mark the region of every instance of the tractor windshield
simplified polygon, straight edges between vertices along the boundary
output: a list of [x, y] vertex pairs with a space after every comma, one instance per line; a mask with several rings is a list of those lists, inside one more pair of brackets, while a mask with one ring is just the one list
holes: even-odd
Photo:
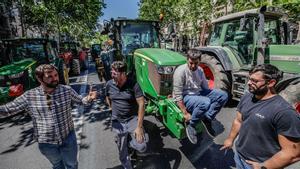
[[121, 35], [122, 53], [123, 55], [127, 55], [131, 53], [133, 53], [134, 50], [138, 48], [159, 48], [159, 42], [158, 33], [154, 26], [150, 23], [143, 23], [145, 24], [137, 23], [126, 23], [126, 25], [121, 26]]
[[33, 58], [37, 60], [40, 59], [46, 58], [45, 53], [44, 46], [41, 42], [37, 41], [37, 42], [32, 41], [30, 42], [18, 42], [20, 43], [14, 42], [8, 46], [6, 52], [5, 52], [7, 57], [8, 56], [12, 62], [15, 62], [20, 61], [27, 58]]

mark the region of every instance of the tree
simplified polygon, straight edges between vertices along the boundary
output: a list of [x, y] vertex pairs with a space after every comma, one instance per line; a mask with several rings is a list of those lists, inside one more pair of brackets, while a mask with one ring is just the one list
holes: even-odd
[[81, 40], [85, 37], [88, 36], [91, 31], [95, 30], [95, 26], [97, 22], [99, 16], [104, 15], [101, 11], [105, 6], [104, 2], [97, 0], [63, 0], [65, 1], [57, 0], [44, 0], [37, 3], [33, 0], [19, 0], [19, 3], [22, 4], [22, 13], [24, 17], [24, 23], [26, 26], [26, 28], [33, 29], [38, 29], [42, 33], [51, 32], [66, 33], [75, 38]]

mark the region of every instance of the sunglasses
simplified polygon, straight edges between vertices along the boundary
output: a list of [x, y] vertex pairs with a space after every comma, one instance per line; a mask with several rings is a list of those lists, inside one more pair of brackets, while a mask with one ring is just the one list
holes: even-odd
[[46, 97], [48, 108], [51, 109], [52, 102], [51, 97], [51, 96], [47, 94]]

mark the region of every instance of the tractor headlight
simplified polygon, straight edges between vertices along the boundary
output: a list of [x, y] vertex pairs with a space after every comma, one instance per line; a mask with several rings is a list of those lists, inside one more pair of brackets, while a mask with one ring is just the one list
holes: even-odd
[[24, 73], [24, 71], [14, 74], [10, 75], [8, 75], [9, 79], [13, 79], [22, 77]]
[[173, 74], [176, 67], [177, 66], [157, 66], [157, 70], [159, 74]]

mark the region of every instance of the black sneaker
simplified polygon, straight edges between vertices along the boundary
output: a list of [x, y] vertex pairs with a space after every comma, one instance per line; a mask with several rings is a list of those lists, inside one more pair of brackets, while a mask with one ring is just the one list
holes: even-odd
[[128, 154], [131, 160], [136, 160], [137, 158], [137, 151], [134, 149], [130, 147], [128, 147]]
[[186, 126], [186, 134], [189, 140], [192, 144], [196, 144], [197, 142], [197, 133], [194, 127], [189, 124], [189, 125]]
[[214, 138], [216, 136], [216, 132], [215, 131], [212, 127], [212, 123], [211, 120], [205, 119], [204, 120], [203, 118], [202, 123], [206, 131], [210, 137]]

